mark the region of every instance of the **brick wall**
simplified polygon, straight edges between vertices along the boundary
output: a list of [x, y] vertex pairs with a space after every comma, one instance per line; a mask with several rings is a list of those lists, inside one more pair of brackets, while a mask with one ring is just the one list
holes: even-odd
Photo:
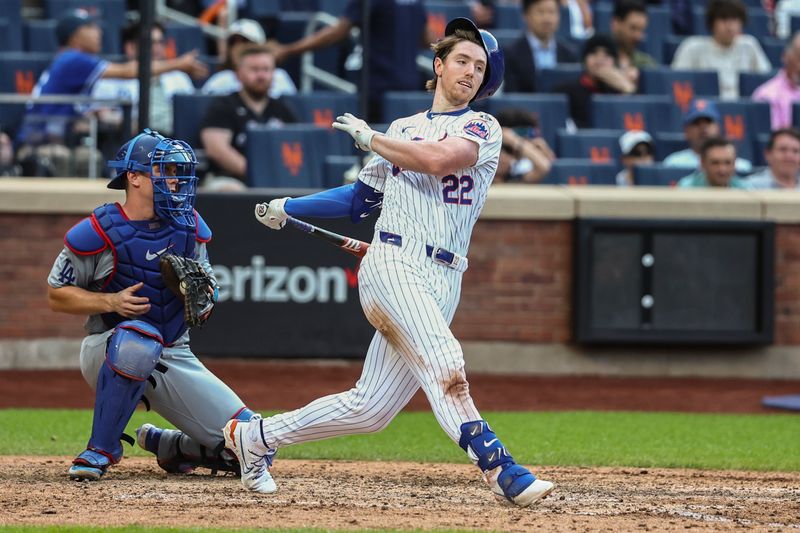
[[[462, 299], [453, 324], [454, 334], [463, 341], [496, 340], [531, 343], [562, 343], [570, 341], [571, 332], [572, 264], [572, 223], [568, 221], [526, 221], [481, 219], [475, 228], [470, 253], [470, 267], [465, 276]], [[61, 248], [64, 233], [82, 217], [77, 215], [19, 215], [0, 213], [0, 292], [6, 297], [0, 300], [0, 339], [56, 337], [81, 338], [84, 318], [49, 311], [46, 298], [46, 277], [56, 255]], [[776, 231], [775, 344], [800, 345], [800, 224], [778, 225]]]

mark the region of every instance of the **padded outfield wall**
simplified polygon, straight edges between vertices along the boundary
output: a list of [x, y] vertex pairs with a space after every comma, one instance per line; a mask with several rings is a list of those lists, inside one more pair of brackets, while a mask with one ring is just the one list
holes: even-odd
[[[495, 185], [475, 229], [469, 255], [470, 267], [465, 275], [461, 302], [452, 329], [462, 342], [469, 370], [508, 373], [800, 378], [800, 193], [637, 188], [567, 187]], [[613, 343], [599, 346], [576, 343], [573, 333], [575, 228], [578, 220], [594, 219], [774, 222], [774, 249], [770, 264], [775, 283], [771, 295], [771, 343], [740, 345], [635, 344]], [[242, 195], [202, 194], [198, 206], [216, 233], [209, 250], [221, 281], [223, 298], [209, 327], [192, 334], [196, 351], [205, 357], [360, 357], [373, 332], [358, 308], [355, 258], [291, 229], [271, 233], [252, 218], [252, 204], [273, 196], [272, 191], [253, 191]], [[121, 193], [105, 189], [103, 183], [80, 180], [24, 179], [0, 181], [0, 322], [0, 367], [76, 367], [83, 318], [53, 313], [47, 308], [45, 280], [66, 231], [99, 203], [122, 200]], [[369, 240], [372, 226], [352, 226], [346, 221], [318, 221], [321, 225]]]

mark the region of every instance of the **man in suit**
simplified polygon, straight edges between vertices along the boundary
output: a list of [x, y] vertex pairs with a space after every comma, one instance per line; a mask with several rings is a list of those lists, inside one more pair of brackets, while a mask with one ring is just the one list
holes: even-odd
[[579, 61], [577, 52], [567, 43], [556, 37], [560, 21], [560, 6], [557, 0], [523, 0], [523, 12], [527, 28], [523, 36], [513, 42], [505, 52], [506, 66], [504, 92], [537, 92], [535, 81], [536, 69], [551, 68], [563, 63], [575, 63]]

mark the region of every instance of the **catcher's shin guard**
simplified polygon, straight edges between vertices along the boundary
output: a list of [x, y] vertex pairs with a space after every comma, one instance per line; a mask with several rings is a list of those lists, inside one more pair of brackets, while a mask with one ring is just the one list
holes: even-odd
[[524, 467], [515, 463], [513, 458], [485, 421], [481, 420], [462, 424], [459, 444], [465, 451], [473, 462], [480, 468], [486, 481], [497, 498], [506, 500], [518, 506], [527, 506], [543, 498], [553, 490], [554, 486], [551, 482], [537, 479], [533, 474]]
[[86, 451], [75, 458], [69, 476], [78, 479], [98, 480], [110, 465], [117, 463], [123, 454], [120, 438], [143, 392], [147, 379], [154, 369], [164, 347], [157, 329], [146, 322], [136, 320], [121, 322], [108, 340], [105, 363], [101, 367], [98, 375], [92, 432]]

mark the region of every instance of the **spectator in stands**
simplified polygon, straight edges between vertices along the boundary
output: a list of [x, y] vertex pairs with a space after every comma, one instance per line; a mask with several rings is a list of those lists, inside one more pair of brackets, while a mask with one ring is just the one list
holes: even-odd
[[21, 168], [15, 162], [13, 143], [10, 136], [4, 131], [0, 131], [0, 177], [20, 176], [21, 172]]
[[621, 160], [623, 168], [616, 176], [616, 182], [618, 186], [630, 186], [634, 184], [633, 177], [635, 166], [652, 164], [654, 162], [655, 150], [655, 145], [651, 135], [648, 132], [639, 130], [631, 130], [623, 134], [619, 140], [622, 155]]
[[[218, 46], [221, 56], [224, 60], [220, 71], [215, 73], [206, 81], [201, 90], [203, 94], [226, 95], [237, 92], [242, 88], [235, 71], [235, 60], [241, 50], [248, 45], [255, 44], [264, 45], [266, 41], [266, 35], [261, 25], [253, 19], [239, 19], [230, 25], [227, 39], [221, 40]], [[288, 72], [280, 68], [275, 68], [269, 95], [272, 99], [285, 95], [293, 95], [297, 93], [297, 87]]]
[[791, 18], [800, 15], [800, 0], [779, 0], [774, 11], [775, 33], [777, 37], [784, 40], [789, 38], [791, 33]]
[[557, 87], [554, 91], [567, 94], [569, 101], [571, 119], [578, 128], [591, 127], [590, 112], [591, 95], [596, 94], [631, 94], [636, 91], [636, 87], [620, 69], [617, 65], [618, 54], [616, 46], [612, 38], [604, 34], [596, 34], [585, 42], [582, 54], [582, 61], [584, 69], [578, 80], [568, 82]]
[[573, 63], [578, 61], [577, 53], [569, 44], [555, 36], [560, 23], [560, 8], [557, 0], [523, 0], [523, 12], [527, 29], [524, 35], [514, 42], [505, 50], [504, 92], [536, 92], [535, 78], [537, 69], [551, 69], [562, 63]]
[[784, 67], [775, 76], [757, 88], [752, 95], [753, 100], [769, 102], [771, 109], [771, 128], [775, 130], [792, 126], [792, 107], [795, 102], [800, 102], [800, 31], [793, 36], [793, 37], [784, 50], [782, 59]]
[[246, 147], [248, 125], [257, 124], [279, 127], [286, 123], [297, 122], [296, 114], [281, 100], [269, 97], [269, 91], [275, 64], [275, 57], [265, 45], [251, 45], [240, 52], [236, 72], [241, 85], [241, 91], [225, 96], [217, 96], [210, 104], [201, 126], [200, 137], [208, 158], [211, 176], [207, 176], [205, 186], [219, 190], [230, 190], [243, 189], [247, 173]]
[[470, 17], [476, 24], [480, 28], [490, 28], [494, 26], [495, 0], [465, 0], [470, 8]]
[[637, 48], [644, 39], [648, 23], [648, 17], [645, 3], [641, 0], [619, 0], [615, 5], [611, 21], [611, 33], [618, 48], [618, 61], [620, 67], [634, 84], [638, 84], [639, 68], [657, 66], [658, 62], [653, 57]]
[[539, 134], [539, 125], [538, 118], [528, 110], [521, 108], [502, 109], [496, 116], [503, 133], [501, 154], [495, 178], [498, 182], [511, 182], [538, 183], [549, 173], [556, 156], [545, 140]]
[[[717, 106], [713, 101], [705, 99], [695, 99], [690, 103], [689, 107], [683, 117], [684, 134], [689, 148], [675, 152], [667, 156], [663, 162], [665, 166], [695, 169], [699, 168], [701, 148], [708, 139], [720, 137], [720, 116]], [[752, 165], [750, 161], [738, 157], [735, 162], [736, 170], [739, 174], [749, 174], [752, 170]]]
[[706, 140], [703, 144], [700, 153], [701, 165], [699, 169], [679, 180], [676, 187], [683, 188], [720, 187], [744, 189], [750, 189], [751, 187], [746, 180], [736, 177], [735, 161], [736, 157], [736, 149], [732, 142], [720, 137], [715, 137]]
[[560, 0], [560, 5], [567, 8], [569, 14], [570, 36], [576, 40], [584, 40], [596, 33], [593, 24], [593, 16], [589, 0]]
[[[424, 81], [416, 62], [419, 48], [425, 48], [434, 41], [434, 35], [428, 27], [426, 11], [423, 0], [370, 0], [369, 28], [368, 101], [369, 105], [368, 116], [364, 118], [370, 122], [385, 122], [382, 113], [382, 98], [387, 91], [411, 91], [424, 90]], [[332, 45], [342, 41], [348, 37], [352, 28], [362, 26], [362, 0], [349, 0], [343, 14], [335, 25], [326, 27], [311, 35], [290, 44], [269, 43], [274, 49], [278, 65], [289, 57]]]
[[800, 131], [794, 128], [784, 128], [772, 132], [765, 151], [765, 157], [768, 165], [764, 170], [748, 177], [747, 182], [755, 189], [800, 189], [800, 139]]
[[[153, 129], [166, 136], [171, 136], [173, 129], [173, 116], [172, 101], [174, 94], [192, 94], [195, 89], [190, 76], [182, 71], [169, 71], [153, 77], [150, 86], [150, 110], [148, 119], [139, 127], [138, 122], [139, 79], [107, 78], [99, 80], [95, 85], [92, 94], [95, 98], [118, 99], [128, 99], [134, 102], [132, 131], [123, 133], [125, 138], [146, 127]], [[122, 31], [123, 51], [127, 59], [133, 61], [137, 59], [141, 27], [137, 21], [127, 25]], [[166, 60], [164, 42], [164, 27], [156, 21], [151, 30], [152, 59]], [[122, 121], [121, 108], [98, 110], [100, 121], [118, 128]]]
[[741, 0], [710, 0], [706, 12], [706, 23], [710, 36], [692, 36], [685, 39], [677, 49], [671, 65], [673, 69], [690, 70], [716, 70], [718, 74], [721, 98], [725, 100], [733, 100], [739, 97], [739, 72], [752, 72], [765, 73], [770, 71], [772, 67], [761, 46], [754, 36], [741, 34], [747, 19], [746, 9]]
[[[112, 63], [100, 58], [102, 30], [96, 20], [83, 9], [70, 10], [59, 19], [56, 28], [58, 42], [61, 49], [49, 67], [39, 79], [33, 91], [34, 96], [43, 95], [90, 95], [95, 84], [100, 78], [136, 78], [138, 74], [138, 63], [134, 60], [123, 63]], [[61, 176], [86, 174], [90, 158], [86, 146], [79, 146], [78, 139], [85, 134], [85, 122], [79, 120], [87, 107], [68, 104], [35, 104], [27, 110], [17, 136], [17, 142], [21, 144], [17, 156], [23, 168], [24, 175], [57, 175]], [[197, 52], [191, 52], [171, 60], [153, 60], [151, 67], [153, 75], [175, 70], [180, 70], [195, 76], [205, 77], [208, 72], [206, 66], [197, 60]], [[40, 162], [48, 160], [54, 164], [51, 168], [45, 168]], [[78, 169], [72, 166], [73, 156], [78, 162]], [[67, 147], [77, 146], [74, 150]]]

